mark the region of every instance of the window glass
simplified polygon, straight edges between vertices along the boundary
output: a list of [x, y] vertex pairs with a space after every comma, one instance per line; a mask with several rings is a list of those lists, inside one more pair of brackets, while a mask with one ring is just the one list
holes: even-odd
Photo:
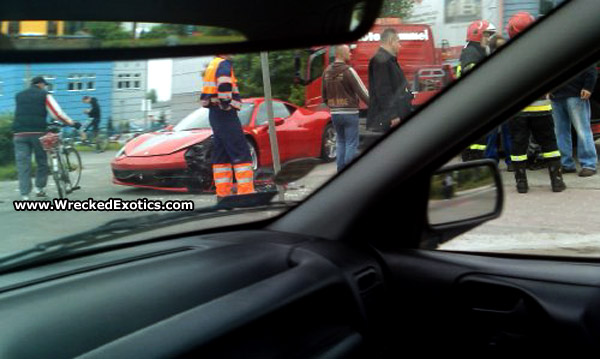
[[[34, 203], [52, 203], [60, 194], [53, 175], [47, 176], [44, 189], [47, 196], [37, 197], [35, 178], [30, 185], [19, 183], [14, 144], [15, 96], [31, 88], [33, 78], [43, 76], [62, 111], [72, 120], [84, 123], [83, 131], [65, 127], [60, 134], [79, 153], [82, 161], [81, 189], [68, 194], [68, 200], [148, 199], [162, 201], [193, 201], [195, 208], [209, 208], [217, 203], [212, 166], [222, 138], [242, 139], [247, 152], [256, 174], [255, 186], [259, 192], [275, 188], [269, 175], [277, 165], [301, 158], [322, 158], [317, 170], [297, 183], [301, 191], [282, 189], [286, 201], [301, 201], [338, 172], [338, 137], [332, 126], [332, 114], [358, 114], [358, 146], [353, 153], [360, 156], [380, 137], [412, 120], [411, 116], [455, 83], [481, 68], [480, 64], [502, 51], [502, 46], [511, 46], [509, 20], [521, 11], [528, 11], [534, 26], [543, 16], [550, 16], [561, 0], [385, 0], [380, 16], [368, 32], [345, 48], [323, 44], [308, 48], [268, 52], [274, 118], [285, 118], [286, 126], [273, 127], [277, 143], [272, 143], [263, 99], [267, 85], [264, 81], [260, 53], [233, 54], [222, 58], [234, 67], [240, 97], [226, 89], [217, 93], [204, 78], [216, 56], [116, 61], [37, 63], [35, 59], [22, 63], [0, 63], [0, 230], [4, 236], [0, 244], [0, 255], [60, 237], [89, 230], [115, 219], [123, 220], [158, 213], [148, 210], [113, 211], [41, 210], [15, 210], [14, 203], [26, 198]], [[436, 246], [437, 250], [488, 251], [590, 255], [600, 255], [595, 242], [600, 229], [595, 217], [600, 214], [596, 196], [600, 189], [599, 175], [580, 177], [585, 149], [572, 145], [576, 158], [571, 173], [562, 173], [567, 190], [552, 193], [547, 165], [548, 158], [557, 158], [553, 150], [535, 148], [533, 141], [526, 146], [529, 193], [517, 193], [514, 173], [505, 160], [522, 156], [504, 146], [515, 142], [508, 123], [481, 140], [475, 139], [468, 148], [498, 160], [506, 194], [506, 205], [502, 217]], [[55, 41], [77, 40], [86, 43], [105, 32], [115, 34], [119, 39], [102, 39], [102, 45], [110, 41], [115, 47], [136, 41], [145, 44], [173, 44], [207, 35], [211, 29], [139, 23], [93, 23], [82, 21], [2, 21], [0, 32], [16, 44], [33, 47], [41, 37], [57, 33]], [[487, 194], [489, 178], [477, 172], [467, 176], [454, 172], [449, 176], [437, 178], [431, 186], [437, 208], [461, 211], [461, 202], [479, 188]], [[331, 109], [324, 105], [322, 90], [324, 70], [335, 61], [340, 62], [337, 76], [348, 81], [333, 87]], [[585, 122], [593, 137], [600, 137], [600, 94], [593, 87], [589, 101], [590, 115]], [[217, 136], [212, 125], [225, 123], [236, 116], [242, 125], [242, 136]], [[557, 121], [558, 98], [542, 99], [534, 106], [552, 106], [551, 121]], [[216, 227], [238, 221], [211, 218], [197, 225]], [[100, 152], [93, 140], [96, 133], [106, 140], [106, 148]], [[236, 34], [221, 31], [210, 36], [237, 39]], [[497, 91], [491, 83], [479, 93], [491, 96]], [[445, 195], [462, 196], [459, 201], [445, 202]], [[458, 154], [451, 163], [475, 158]], [[571, 137], [561, 132], [554, 141], [566, 141]], [[240, 101], [244, 102], [240, 111], [228, 107]], [[99, 115], [99, 122], [91, 124], [90, 113]], [[549, 209], [533, 217], [532, 208]], [[386, 64], [370, 74], [373, 64]], [[357, 91], [346, 98], [340, 90]], [[362, 90], [368, 91], [369, 101], [364, 101]], [[366, 105], [386, 101], [383, 107]], [[258, 218], [250, 214], [239, 222]], [[257, 105], [256, 122], [251, 121]]]
[[[282, 118], [284, 119], [290, 117], [290, 112], [286, 105], [280, 102], [274, 101], [272, 102], [273, 110], [273, 118]], [[257, 125], [263, 125], [268, 123], [267, 108], [266, 104], [264, 103], [260, 105], [257, 113], [256, 122]]]
[[310, 61], [310, 76], [309, 81], [311, 82], [321, 77], [325, 68], [325, 51], [319, 51], [311, 56]]

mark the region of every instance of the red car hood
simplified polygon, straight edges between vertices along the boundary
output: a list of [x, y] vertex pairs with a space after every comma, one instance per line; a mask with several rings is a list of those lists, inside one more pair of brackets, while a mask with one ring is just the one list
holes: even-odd
[[201, 129], [176, 132], [158, 132], [145, 134], [133, 139], [126, 144], [125, 151], [126, 155], [130, 157], [140, 157], [164, 155], [173, 153], [181, 150], [203, 141], [212, 136], [212, 129]]

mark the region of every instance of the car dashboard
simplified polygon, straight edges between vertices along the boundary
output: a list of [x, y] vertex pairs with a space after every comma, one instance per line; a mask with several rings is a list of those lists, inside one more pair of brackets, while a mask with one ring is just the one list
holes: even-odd
[[270, 232], [249, 231], [238, 233], [197, 236], [95, 253], [84, 258], [76, 258], [18, 272], [2, 275], [0, 285], [0, 358], [77, 358], [170, 358], [207, 356], [213, 358], [258, 358], [363, 357], [369, 345], [366, 340], [367, 322], [372, 321], [382, 303], [384, 289], [381, 269], [377, 262], [351, 246]]

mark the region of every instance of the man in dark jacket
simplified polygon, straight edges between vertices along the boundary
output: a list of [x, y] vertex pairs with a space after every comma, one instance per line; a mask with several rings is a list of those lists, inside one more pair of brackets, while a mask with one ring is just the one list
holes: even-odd
[[368, 74], [369, 72], [369, 92], [370, 100], [367, 118], [367, 128], [373, 131], [384, 132], [397, 125], [408, 117], [412, 110], [411, 102], [413, 97], [408, 88], [408, 84], [404, 74], [398, 63], [397, 56], [400, 46], [400, 42], [396, 30], [392, 28], [387, 28], [381, 35], [381, 46], [369, 63]]
[[597, 154], [590, 122], [591, 113], [589, 99], [595, 86], [597, 78], [597, 71], [594, 65], [581, 73], [568, 83], [551, 94], [555, 131], [563, 169], [563, 173], [575, 173], [576, 169], [572, 148], [571, 125], [575, 128], [577, 136], [577, 155], [582, 169], [578, 176], [585, 177], [594, 175], [597, 170]]
[[88, 124], [84, 130], [86, 132], [92, 130], [92, 139], [98, 134], [100, 121], [101, 117], [101, 110], [97, 98], [88, 96], [84, 96], [81, 101], [92, 106], [88, 109], [84, 110], [84, 112], [87, 116], [93, 120]]
[[23, 200], [28, 200], [32, 188], [31, 179], [31, 160], [33, 152], [37, 166], [35, 184], [37, 197], [46, 197], [45, 188], [49, 171], [46, 154], [39, 140], [47, 131], [47, 118], [48, 114], [54, 119], [69, 125], [78, 127], [80, 125], [69, 118], [54, 99], [46, 90], [47, 83], [43, 77], [39, 76], [32, 79], [30, 88], [16, 94], [16, 103], [15, 116], [13, 124], [15, 158], [18, 174], [20, 194]]
[[335, 61], [327, 67], [323, 74], [322, 91], [322, 97], [323, 101], [330, 109], [332, 117], [332, 122], [337, 135], [337, 147], [336, 151], [337, 169], [339, 171], [352, 161], [357, 151], [359, 142], [359, 99], [368, 104], [369, 99], [367, 90], [360, 78], [354, 69], [346, 63], [350, 61], [350, 48], [346, 45], [340, 45], [335, 47]]

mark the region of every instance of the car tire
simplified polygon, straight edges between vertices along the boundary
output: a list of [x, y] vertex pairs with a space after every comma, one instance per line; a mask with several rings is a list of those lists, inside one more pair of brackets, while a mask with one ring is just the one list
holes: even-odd
[[331, 162], [336, 159], [337, 143], [337, 135], [333, 127], [332, 123], [328, 123], [325, 127], [322, 135], [321, 158], [322, 159], [327, 162]]
[[258, 154], [256, 147], [253, 140], [249, 138], [246, 138], [246, 139], [250, 153], [253, 171], [256, 173], [257, 172], [259, 167]]

